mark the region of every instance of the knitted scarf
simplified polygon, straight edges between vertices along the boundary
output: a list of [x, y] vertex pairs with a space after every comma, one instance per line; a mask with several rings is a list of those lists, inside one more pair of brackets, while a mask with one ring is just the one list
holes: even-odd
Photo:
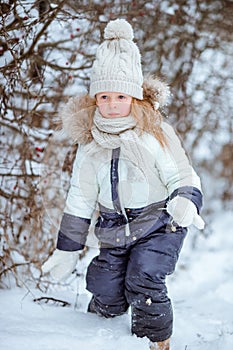
[[[125, 159], [132, 162], [137, 168], [141, 170], [143, 176], [148, 183], [150, 184], [149, 177], [156, 175], [155, 174], [154, 166], [151, 161], [151, 155], [142, 142], [139, 137], [140, 131], [138, 127], [135, 119], [130, 115], [126, 117], [119, 118], [115, 118], [111, 119], [102, 117], [97, 107], [94, 117], [93, 122], [93, 126], [91, 131], [94, 139], [94, 141], [97, 145], [107, 149], [114, 149], [120, 147], [120, 158]], [[120, 199], [122, 212], [126, 217], [125, 212], [124, 197], [122, 193], [119, 193], [119, 197]], [[128, 229], [126, 227], [126, 232]]]
[[138, 127], [135, 119], [130, 115], [126, 117], [118, 118], [106, 118], [102, 117], [97, 107], [94, 117], [93, 122], [93, 126], [91, 131], [95, 142], [103, 148], [110, 149], [114, 149], [120, 147], [120, 158], [130, 161], [135, 165], [141, 170], [145, 177], [147, 177], [151, 175], [152, 168], [150, 160], [151, 158], [149, 154], [139, 137], [140, 131]]

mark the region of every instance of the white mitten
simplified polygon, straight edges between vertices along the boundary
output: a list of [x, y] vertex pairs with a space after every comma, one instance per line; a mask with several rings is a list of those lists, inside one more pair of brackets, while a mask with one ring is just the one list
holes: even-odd
[[179, 196], [175, 196], [172, 200], [168, 202], [167, 207], [167, 212], [172, 216], [174, 221], [179, 225], [183, 227], [187, 227], [193, 224], [195, 226], [199, 229], [204, 229], [205, 223], [202, 218], [198, 215], [196, 206], [195, 205], [192, 201], [184, 197]]
[[42, 265], [42, 270], [43, 274], [50, 273], [51, 276], [58, 282], [59, 282], [68, 278], [74, 270], [78, 261], [79, 253], [78, 251], [64, 251], [56, 249], [53, 253], [51, 257]]

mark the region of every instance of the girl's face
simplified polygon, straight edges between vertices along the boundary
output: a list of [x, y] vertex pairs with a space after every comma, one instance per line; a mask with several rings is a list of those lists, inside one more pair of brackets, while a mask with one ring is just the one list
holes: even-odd
[[131, 110], [132, 97], [128, 95], [120, 93], [114, 92], [102, 92], [104, 93], [100, 93], [96, 94], [96, 103], [102, 116], [105, 118], [114, 118], [127, 117], [129, 114]]

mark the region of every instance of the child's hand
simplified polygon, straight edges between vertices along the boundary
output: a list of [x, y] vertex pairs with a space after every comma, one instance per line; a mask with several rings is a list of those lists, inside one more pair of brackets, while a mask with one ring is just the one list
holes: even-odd
[[42, 265], [42, 270], [43, 274], [50, 273], [51, 276], [58, 282], [59, 282], [68, 278], [74, 270], [78, 261], [79, 253], [78, 251], [64, 251], [56, 249], [53, 253], [51, 257]]
[[198, 215], [196, 206], [195, 205], [192, 201], [184, 197], [177, 196], [171, 200], [167, 205], [167, 212], [172, 216], [174, 221], [179, 225], [183, 227], [187, 227], [193, 224], [195, 226], [199, 229], [204, 229], [205, 223], [202, 218]]

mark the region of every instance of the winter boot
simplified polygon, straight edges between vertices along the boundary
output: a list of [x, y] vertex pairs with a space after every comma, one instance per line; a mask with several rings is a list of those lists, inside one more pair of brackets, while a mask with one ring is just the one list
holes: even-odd
[[167, 340], [159, 342], [150, 342], [150, 350], [170, 350], [170, 339], [167, 339]]

